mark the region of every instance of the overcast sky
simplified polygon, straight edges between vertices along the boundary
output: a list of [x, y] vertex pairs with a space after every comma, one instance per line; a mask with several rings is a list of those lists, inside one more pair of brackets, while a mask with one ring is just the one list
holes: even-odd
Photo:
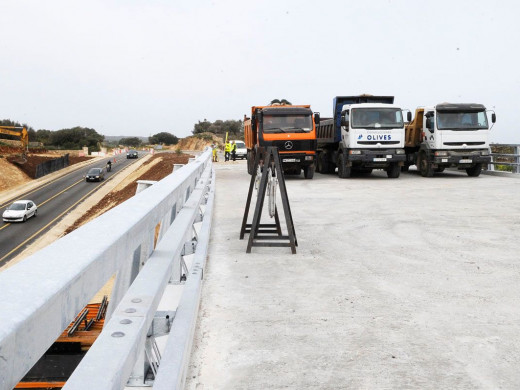
[[285, 98], [296, 104], [309, 104], [324, 117], [331, 116], [333, 96], [365, 93], [394, 95], [399, 106], [413, 110], [418, 106], [449, 102], [476, 102], [496, 111], [497, 123], [492, 131], [491, 142], [520, 143], [518, 117], [520, 98], [520, 58], [518, 47], [520, 40], [520, 3], [516, 1], [437, 1], [397, 0], [349, 1], [345, 0], [299, 1], [266, 0], [262, 1], [228, 0], [219, 1], [137, 0], [42, 1], [0, 0], [0, 118], [27, 123], [34, 128], [55, 130], [77, 126], [90, 127], [105, 135], [146, 136], [162, 131], [171, 132], [180, 137], [189, 136], [197, 120], [242, 119], [252, 105], [265, 104], [275, 98]]

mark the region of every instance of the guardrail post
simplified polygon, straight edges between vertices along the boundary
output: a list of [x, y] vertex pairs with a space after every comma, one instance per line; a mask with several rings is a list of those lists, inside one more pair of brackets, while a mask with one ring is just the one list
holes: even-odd
[[183, 164], [174, 164], [173, 167], [173, 172], [174, 172], [183, 167], [185, 165]]
[[513, 172], [518, 173], [520, 173], [520, 145], [516, 145], [515, 148], [515, 167], [513, 171]]
[[489, 147], [489, 152], [491, 157], [491, 161], [488, 165], [488, 171], [495, 171], [495, 159], [492, 153], [491, 147], [490, 149]]
[[157, 182], [158, 181], [148, 180], [137, 180], [137, 185], [136, 194], [148, 188]]

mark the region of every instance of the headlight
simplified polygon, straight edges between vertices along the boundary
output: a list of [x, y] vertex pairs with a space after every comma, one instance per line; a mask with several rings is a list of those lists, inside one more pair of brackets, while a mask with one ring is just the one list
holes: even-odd
[[405, 153], [404, 149], [397, 149], [396, 152], [396, 154], [405, 154]]
[[96, 176], [96, 178], [99, 178], [99, 176]]
[[434, 154], [435, 156], [440, 157], [446, 157], [448, 156], [448, 152], [446, 151], [436, 151]]
[[361, 153], [361, 151], [359, 150], [351, 150], [350, 149], [349, 154], [354, 155], [360, 155]]
[[305, 160], [313, 160], [313, 156], [305, 156]]
[[488, 156], [489, 155], [489, 151], [485, 150], [487, 151], [482, 151], [481, 155], [484, 156]]

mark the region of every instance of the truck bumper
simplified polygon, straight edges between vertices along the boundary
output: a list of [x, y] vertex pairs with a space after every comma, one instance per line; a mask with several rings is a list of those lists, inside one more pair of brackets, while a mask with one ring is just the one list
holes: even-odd
[[280, 157], [283, 167], [294, 168], [309, 166], [314, 164], [315, 158], [315, 154], [310, 154], [296, 153], [292, 154], [280, 153]]
[[437, 155], [443, 152], [438, 152], [434, 153], [433, 159], [432, 163], [439, 165], [458, 165], [469, 166], [477, 164], [487, 164], [491, 162], [491, 155], [482, 155], [482, 151], [463, 151], [457, 152], [453, 151], [449, 151], [444, 155]]
[[404, 149], [370, 150], [361, 150], [357, 149], [355, 150], [350, 150], [348, 154], [348, 161], [350, 161], [352, 166], [361, 165], [368, 167], [385, 167], [392, 163], [398, 163], [403, 164], [406, 158], [404, 151]]

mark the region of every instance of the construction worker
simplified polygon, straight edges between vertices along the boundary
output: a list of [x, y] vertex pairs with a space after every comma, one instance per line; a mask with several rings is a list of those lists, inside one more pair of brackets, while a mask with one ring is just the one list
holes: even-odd
[[218, 156], [217, 154], [218, 150], [216, 145], [211, 146], [213, 147], [212, 153], [213, 157], [213, 162], [218, 162]]
[[231, 153], [233, 162], [234, 161], [236, 161], [236, 152], [237, 146], [235, 142], [236, 141], [232, 141], [231, 148]]
[[225, 161], [229, 161], [230, 157], [231, 148], [231, 144], [228, 142], [227, 143], [226, 141], [224, 150], [225, 152]]

